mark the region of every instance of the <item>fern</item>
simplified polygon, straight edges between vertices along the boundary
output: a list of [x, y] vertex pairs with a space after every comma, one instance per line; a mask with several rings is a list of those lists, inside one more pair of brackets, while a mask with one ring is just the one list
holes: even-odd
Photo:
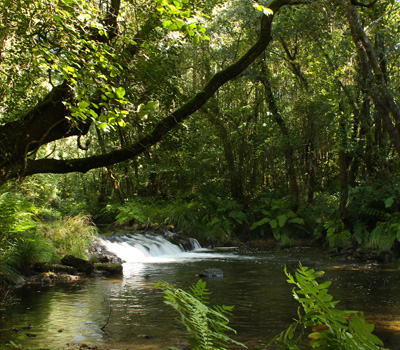
[[293, 323], [283, 332], [271, 340], [270, 344], [277, 344], [282, 349], [300, 349], [302, 342], [307, 330], [311, 330], [307, 337], [310, 339], [309, 345], [314, 349], [358, 350], [362, 349], [367, 350], [382, 350], [383, 343], [379, 338], [372, 334], [375, 325], [366, 323], [363, 313], [359, 313], [355, 311], [340, 310], [335, 307], [340, 301], [335, 301], [328, 291], [331, 281], [327, 281], [321, 284], [315, 280], [325, 273], [322, 271], [315, 271], [299, 264], [299, 267], [293, 277], [285, 267], [285, 273], [288, 278], [287, 282], [295, 286], [292, 292], [294, 297], [301, 305], [303, 309], [298, 308], [298, 319]]
[[204, 281], [200, 280], [195, 285], [191, 287], [189, 292], [176, 288], [165, 282], [160, 282], [156, 285], [163, 290], [165, 295], [165, 303], [171, 306], [179, 313], [181, 322], [191, 335], [190, 342], [192, 350], [226, 350], [225, 344], [232, 343], [246, 348], [245, 345], [230, 338], [226, 333], [231, 331], [237, 333], [228, 325], [229, 321], [228, 317], [234, 306], [215, 306], [211, 308], [205, 304], [208, 298], [209, 292]]
[[250, 230], [254, 230], [258, 229], [262, 236], [266, 230], [271, 230], [274, 237], [277, 241], [283, 241], [288, 240], [289, 232], [294, 231], [302, 231], [306, 232], [304, 225], [304, 220], [291, 210], [284, 208], [277, 205], [272, 207], [270, 211], [262, 209], [260, 211], [263, 216], [261, 219], [255, 222], [251, 225]]
[[393, 245], [396, 239], [400, 241], [400, 213], [397, 212], [392, 214], [387, 214], [385, 221], [378, 223], [376, 227], [372, 231], [367, 244], [369, 247], [376, 248], [383, 250], [390, 249]]

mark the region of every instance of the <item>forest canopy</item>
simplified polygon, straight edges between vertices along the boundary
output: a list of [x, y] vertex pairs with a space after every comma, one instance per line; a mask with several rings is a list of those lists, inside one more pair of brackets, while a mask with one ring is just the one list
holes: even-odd
[[[67, 197], [87, 206], [84, 211], [119, 216], [120, 221], [160, 221], [175, 224], [189, 219], [181, 213], [174, 218], [171, 208], [184, 208], [199, 217], [217, 237], [226, 237], [234, 233], [247, 238], [272, 235], [278, 240], [289, 229], [308, 234], [350, 238], [361, 244], [381, 224], [392, 222], [400, 207], [397, 176], [400, 150], [399, 71], [399, 3], [394, 0], [274, 0], [270, 1], [138, 0], [5, 0], [0, 6], [0, 183], [7, 190], [15, 186], [50, 188], [65, 204]], [[169, 212], [155, 219], [140, 207], [140, 200], [147, 197], [170, 202]], [[308, 220], [305, 214], [310, 205], [317, 220]], [[188, 224], [180, 227], [196, 231], [196, 225]], [[54, 195], [47, 194], [48, 203], [54, 203]], [[55, 177], [50, 173], [67, 174]]]

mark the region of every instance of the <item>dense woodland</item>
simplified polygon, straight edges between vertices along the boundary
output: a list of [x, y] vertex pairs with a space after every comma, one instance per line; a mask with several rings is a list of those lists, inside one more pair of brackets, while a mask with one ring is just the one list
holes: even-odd
[[0, 271], [9, 277], [41, 260], [56, 260], [68, 251], [82, 257], [95, 230], [111, 223], [138, 228], [159, 225], [217, 244], [237, 241], [274, 240], [286, 245], [298, 238], [316, 240], [329, 247], [348, 245], [388, 251], [397, 245], [400, 238], [400, 192], [399, 171], [400, 139], [400, 26], [400, 3], [396, 0], [274, 0], [258, 3], [251, 0], [4, 0], [0, 6]]

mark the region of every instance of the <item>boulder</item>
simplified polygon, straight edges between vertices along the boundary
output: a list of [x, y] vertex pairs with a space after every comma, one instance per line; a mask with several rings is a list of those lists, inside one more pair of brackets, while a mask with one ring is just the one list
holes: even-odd
[[198, 275], [201, 277], [211, 278], [218, 277], [223, 277], [223, 272], [221, 269], [213, 268], [209, 268], [204, 270]]
[[75, 268], [80, 272], [82, 272], [86, 274], [92, 274], [94, 271], [94, 264], [86, 260], [76, 257], [72, 255], [65, 255], [61, 260], [62, 265], [71, 266]]

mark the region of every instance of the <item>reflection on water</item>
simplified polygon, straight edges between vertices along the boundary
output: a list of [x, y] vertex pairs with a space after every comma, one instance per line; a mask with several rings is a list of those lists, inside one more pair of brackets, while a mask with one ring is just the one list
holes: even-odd
[[178, 287], [186, 288], [198, 280], [197, 274], [206, 268], [221, 268], [225, 277], [208, 280], [207, 284], [212, 293], [210, 302], [214, 304], [236, 305], [230, 324], [239, 332], [235, 339], [246, 343], [252, 350], [284, 329], [296, 315], [297, 304], [291, 297], [291, 287], [287, 284], [283, 269], [285, 265], [294, 270], [299, 260], [306, 266], [326, 271], [325, 279], [334, 281], [329, 292], [342, 302], [337, 306], [344, 309], [363, 310], [368, 320], [376, 323], [378, 335], [385, 340], [385, 345], [393, 349], [399, 348], [400, 340], [400, 295], [398, 291], [400, 273], [394, 264], [383, 268], [376, 266], [364, 266], [327, 258], [326, 254], [315, 249], [303, 248], [260, 254], [255, 254], [244, 257], [234, 253], [209, 252], [203, 251], [182, 253], [179, 257], [149, 261], [124, 263], [124, 277], [119, 279], [96, 278], [85, 282], [42, 288], [28, 285], [18, 291], [21, 300], [11, 308], [1, 311], [0, 331], [0, 343], [4, 344], [10, 340], [25, 346], [51, 345], [61, 347], [68, 343], [80, 343], [103, 344], [136, 349], [165, 349], [172, 345], [176, 346], [186, 340], [185, 331], [175, 319], [174, 311], [164, 304], [162, 292], [154, 288], [154, 284], [161, 279]]

